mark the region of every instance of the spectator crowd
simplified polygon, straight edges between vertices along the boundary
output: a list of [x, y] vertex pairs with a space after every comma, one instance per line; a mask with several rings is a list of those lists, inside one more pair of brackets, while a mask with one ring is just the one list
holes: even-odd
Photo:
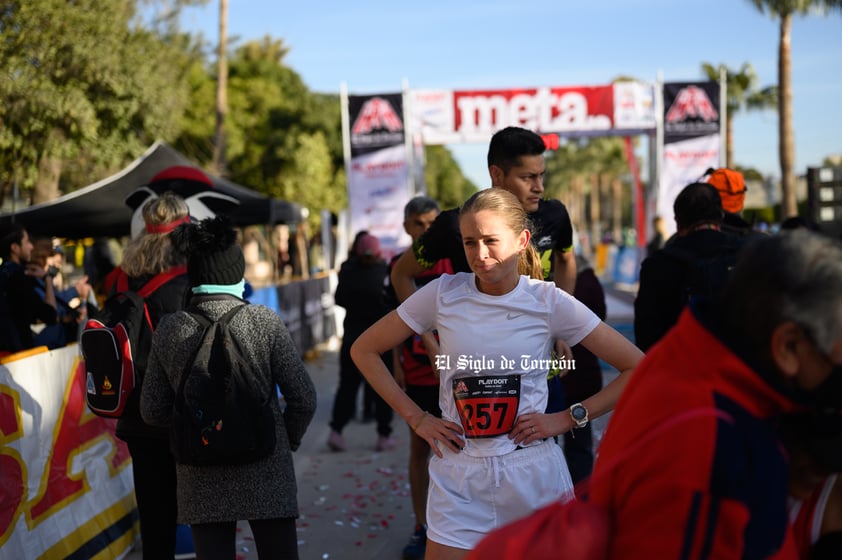
[[[413, 243], [387, 261], [377, 236], [359, 231], [338, 274], [335, 303], [347, 310], [326, 449], [340, 454], [349, 448], [341, 432], [357, 413], [360, 389], [367, 391], [375, 427], [373, 449], [395, 448], [395, 420], [407, 423], [413, 528], [402, 554], [404, 559], [452, 560], [466, 558], [762, 558], [819, 560], [842, 557], [842, 401], [842, 246], [807, 218], [793, 217], [762, 233], [743, 217], [745, 186], [740, 172], [716, 168], [678, 193], [673, 206], [676, 234], [669, 236], [660, 216], [640, 267], [631, 341], [606, 323], [606, 290], [585, 254], [577, 254], [574, 229], [564, 203], [544, 198], [544, 143], [537, 133], [511, 126], [494, 134], [488, 149], [489, 188], [477, 192], [459, 208], [442, 210], [429, 196], [414, 197], [404, 208], [404, 228]], [[250, 521], [260, 558], [298, 558], [295, 525], [298, 509], [292, 455], [306, 435], [316, 404], [314, 386], [281, 318], [264, 306], [246, 303], [243, 254], [230, 223], [222, 216], [194, 222], [183, 198], [164, 189], [141, 208], [145, 228], [127, 244], [118, 264], [102, 240], [90, 247], [83, 272], [69, 277], [62, 244], [54, 238], [31, 238], [23, 225], [3, 224], [0, 235], [0, 356], [76, 343], [84, 325], [122, 285], [136, 291], [157, 274], [174, 271], [164, 288], [147, 298], [153, 343], [139, 366], [141, 381], [116, 427], [130, 452], [144, 559], [173, 558], [177, 523], [190, 525], [198, 559], [232, 559], [235, 522]], [[230, 330], [259, 386], [271, 387], [274, 436], [269, 454], [237, 464], [187, 464], [175, 459], [171, 434], [179, 417], [173, 413], [207, 326], [231, 317]], [[612, 411], [604, 439], [595, 448], [591, 421]], [[617, 370], [615, 380], [603, 386], [603, 368]]]

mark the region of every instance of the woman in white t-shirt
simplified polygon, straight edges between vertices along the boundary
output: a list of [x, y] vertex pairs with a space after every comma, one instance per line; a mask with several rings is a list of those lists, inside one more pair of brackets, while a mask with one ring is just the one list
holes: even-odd
[[[642, 353], [619, 333], [601, 321], [587, 307], [552, 284], [525, 276], [537, 263], [537, 253], [531, 245], [528, 218], [517, 198], [503, 189], [493, 188], [475, 193], [460, 210], [460, 227], [467, 259], [473, 272], [441, 276], [420, 289], [397, 308], [366, 331], [351, 348], [352, 357], [372, 386], [432, 448], [427, 511], [428, 531], [427, 559], [462, 559], [487, 533], [557, 499], [571, 498], [573, 489], [563, 454], [552, 438], [612, 409]], [[394, 381], [379, 355], [414, 333], [421, 333], [437, 329], [441, 348], [435, 366], [439, 370], [441, 419], [428, 414], [407, 397]], [[618, 378], [595, 395], [563, 412], [546, 415], [548, 370], [554, 366], [575, 370], [575, 364], [551, 364], [553, 340], [562, 338], [570, 347], [579, 343], [620, 371]]]

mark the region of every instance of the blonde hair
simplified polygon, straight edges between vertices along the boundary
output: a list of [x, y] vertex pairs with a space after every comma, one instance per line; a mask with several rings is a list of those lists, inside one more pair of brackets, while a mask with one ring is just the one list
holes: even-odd
[[[175, 265], [186, 263], [186, 256], [177, 251], [170, 241], [169, 233], [150, 233], [145, 231], [138, 237], [130, 241], [124, 251], [121, 267], [129, 277], [137, 277], [145, 275], [153, 275], [164, 271]], [[176, 194], [168, 191], [149, 201], [142, 207], [142, 214], [145, 224], [152, 225], [159, 225], [168, 224], [186, 217], [189, 213], [189, 209], [183, 198]]]
[[[532, 234], [532, 224], [519, 200], [511, 193], [501, 188], [492, 187], [478, 192], [471, 196], [462, 206], [459, 213], [460, 218], [469, 213], [476, 213], [484, 210], [492, 212], [501, 217], [506, 225], [517, 235], [526, 229]], [[543, 280], [543, 273], [540, 256], [530, 241], [525, 249], [518, 254], [518, 273], [533, 278]]]

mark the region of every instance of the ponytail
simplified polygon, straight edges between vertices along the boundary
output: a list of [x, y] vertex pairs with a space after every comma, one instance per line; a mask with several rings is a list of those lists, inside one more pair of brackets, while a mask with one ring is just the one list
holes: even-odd
[[534, 245], [530, 241], [527, 246], [518, 256], [518, 274], [529, 276], [534, 279], [543, 280], [543, 269], [540, 256]]

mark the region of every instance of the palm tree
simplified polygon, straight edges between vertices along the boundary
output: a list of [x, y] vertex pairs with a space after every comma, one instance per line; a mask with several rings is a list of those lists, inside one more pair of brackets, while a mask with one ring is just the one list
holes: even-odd
[[726, 79], [726, 102], [727, 106], [725, 127], [726, 133], [726, 167], [734, 168], [733, 118], [735, 113], [744, 108], [749, 110], [756, 109], [764, 109], [776, 107], [778, 103], [778, 91], [776, 86], [769, 86], [762, 89], [757, 89], [757, 76], [751, 64], [745, 62], [737, 72], [722, 64], [716, 67], [708, 63], [702, 63], [702, 69], [707, 78], [717, 82], [724, 71]]
[[798, 14], [806, 15], [811, 12], [826, 14], [829, 10], [842, 8], [842, 0], [750, 0], [761, 13], [768, 12], [780, 20], [778, 63], [779, 113], [779, 153], [781, 172], [782, 206], [782, 217], [785, 218], [797, 215], [797, 203], [795, 191], [795, 179], [794, 164], [795, 154], [792, 115], [792, 100], [793, 96], [791, 80], [791, 30], [793, 15]]
[[547, 155], [546, 164], [545, 195], [562, 200], [567, 207], [574, 227], [582, 231], [589, 231], [591, 243], [595, 245], [602, 238], [603, 226], [607, 223], [616, 236], [621, 231], [624, 205], [622, 200], [627, 199], [628, 186], [618, 180], [628, 173], [622, 140], [618, 138], [581, 138], [566, 141], [556, 150]]

